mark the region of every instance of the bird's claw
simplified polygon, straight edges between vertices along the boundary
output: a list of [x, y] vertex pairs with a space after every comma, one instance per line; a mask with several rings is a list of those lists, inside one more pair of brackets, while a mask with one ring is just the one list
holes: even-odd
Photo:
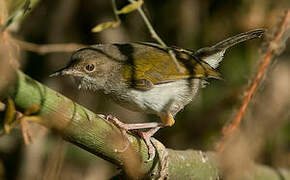
[[143, 139], [148, 149], [149, 158], [145, 161], [148, 162], [149, 162], [153, 160], [155, 156], [155, 149], [151, 141], [151, 137], [152, 135], [147, 132], [142, 131], [138, 131], [138, 135]]
[[155, 149], [151, 141], [151, 138], [154, 134], [156, 132], [161, 128], [159, 127], [154, 127], [150, 129], [147, 131], [143, 131], [139, 129], [138, 130], [133, 128], [129, 125], [133, 125], [131, 124], [126, 124], [120, 121], [115, 117], [111, 115], [106, 115], [108, 116], [102, 115], [98, 115], [101, 117], [112, 123], [119, 128], [124, 138], [127, 139], [127, 142], [125, 146], [122, 150], [117, 150], [117, 152], [122, 152], [126, 151], [129, 146], [129, 138], [127, 132], [130, 130], [137, 132], [137, 133], [144, 141], [148, 149], [149, 158], [145, 161], [147, 162], [151, 161], [154, 159], [155, 155]]
[[98, 115], [101, 117], [104, 119], [105, 119], [113, 124], [118, 127], [118, 128], [121, 132], [124, 138], [125, 140], [126, 138], [126, 143], [124, 147], [125, 148], [120, 149], [116, 149], [116, 152], [123, 152], [127, 150], [129, 146], [129, 142], [128, 133], [127, 135], [128, 130], [123, 122], [120, 121], [115, 117], [111, 115], [106, 115], [108, 116], [102, 115]]

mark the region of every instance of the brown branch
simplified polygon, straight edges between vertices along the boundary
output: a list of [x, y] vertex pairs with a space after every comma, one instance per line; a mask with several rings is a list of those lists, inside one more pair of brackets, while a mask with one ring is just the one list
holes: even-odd
[[277, 32], [274, 37], [272, 41], [271, 40], [269, 44], [268, 51], [264, 54], [266, 54], [262, 60], [257, 74], [252, 81], [251, 85], [250, 86], [246, 91], [246, 95], [243, 100], [241, 106], [239, 110], [236, 114], [234, 119], [230, 125], [223, 128], [223, 136], [226, 137], [236, 131], [245, 113], [248, 106], [251, 101], [253, 96], [257, 89], [257, 88], [261, 83], [262, 78], [266, 75], [265, 74], [269, 68], [271, 61], [273, 61], [276, 56], [282, 52], [281, 49], [285, 44], [284, 44], [288, 37], [283, 36], [290, 27], [290, 10], [287, 10], [281, 22]]
[[54, 53], [61, 52], [70, 52], [75, 51], [75, 50], [86, 46], [86, 45], [74, 43], [55, 44], [37, 44], [20, 40], [16, 39], [13, 39], [22, 49], [40, 54]]

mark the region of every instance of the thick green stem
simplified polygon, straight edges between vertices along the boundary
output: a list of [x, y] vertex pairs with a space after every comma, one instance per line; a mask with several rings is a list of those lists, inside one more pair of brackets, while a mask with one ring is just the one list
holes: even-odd
[[[130, 145], [128, 149], [124, 152], [117, 152], [125, 147], [127, 142], [122, 136], [119, 130], [113, 125], [92, 112], [60, 94], [44, 86], [38, 82], [32, 79], [21, 72], [17, 71], [16, 79], [14, 84], [10, 88], [9, 94], [15, 102], [16, 105], [21, 111], [34, 105], [38, 105], [42, 108], [38, 114], [43, 120], [43, 125], [53, 129], [68, 141], [121, 167], [123, 167], [128, 176], [141, 176], [152, 173], [157, 177], [159, 174], [160, 166], [157, 155], [153, 162], [145, 162], [148, 158], [148, 152], [145, 143], [137, 137], [133, 135], [129, 135]], [[174, 159], [177, 163], [179, 158], [181, 163], [183, 162], [194, 168], [201, 160], [200, 155], [193, 150], [191, 159], [183, 159], [181, 154], [181, 159], [173, 153], [175, 151], [171, 150], [169, 152], [168, 166], [165, 171], [169, 170], [168, 174], [177, 174], [173, 172], [169, 172], [180, 168], [174, 166], [174, 163], [170, 160]], [[211, 176], [214, 179], [217, 175], [217, 170], [211, 160], [198, 168], [208, 172], [207, 177]], [[155, 146], [158, 146], [159, 142], [154, 141]], [[190, 171], [188, 175], [192, 175]], [[137, 170], [139, 172], [133, 172]]]
[[[179, 151], [167, 149], [157, 140], [153, 140], [155, 146], [159, 153], [155, 158], [153, 162], [145, 162], [148, 158], [148, 153], [147, 148], [143, 141], [137, 137], [129, 134], [130, 146], [123, 152], [117, 152], [125, 147], [127, 141], [124, 140], [119, 130], [113, 125], [100, 117], [94, 113], [60, 94], [48, 88], [19, 71], [16, 71], [15, 82], [10, 87], [7, 95], [11, 96], [19, 110], [23, 110], [37, 104], [42, 108], [37, 115], [41, 117], [45, 126], [51, 128], [60, 134], [64, 139], [94, 154], [115, 164], [123, 169], [127, 177], [131, 179], [144, 178], [144, 177], [156, 179], [160, 175], [169, 179], [195, 179], [199, 180], [210, 179], [217, 179], [219, 173], [214, 153], [204, 153], [200, 151], [186, 150], [188, 151]], [[265, 175], [273, 180], [280, 179], [279, 174], [272, 169], [261, 166], [255, 166], [256, 168], [251, 174], [252, 179], [264, 179]], [[290, 177], [289, 173], [285, 171], [283, 174], [284, 178]], [[0, 84], [7, 84], [1, 81]]]

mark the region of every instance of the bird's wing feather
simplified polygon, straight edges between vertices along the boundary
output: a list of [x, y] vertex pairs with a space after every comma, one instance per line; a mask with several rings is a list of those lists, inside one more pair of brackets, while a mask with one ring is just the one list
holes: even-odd
[[122, 73], [123, 77], [127, 80], [127, 83], [131, 84], [134, 88], [142, 90], [150, 90], [153, 86], [157, 84], [166, 83], [182, 79], [193, 78], [204, 78], [209, 77], [218, 78], [219, 74], [210, 67], [207, 63], [197, 60], [190, 56], [182, 53], [176, 52], [179, 64], [181, 71], [178, 70], [174, 62], [166, 50], [156, 47], [151, 44], [135, 44], [135, 46], [143, 46], [134, 49], [139, 50], [134, 53], [134, 59], [133, 64], [123, 66]]

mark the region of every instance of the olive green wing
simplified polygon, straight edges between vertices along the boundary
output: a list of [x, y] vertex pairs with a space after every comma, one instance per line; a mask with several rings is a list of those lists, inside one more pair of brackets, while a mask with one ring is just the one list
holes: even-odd
[[169, 55], [166, 50], [162, 49], [158, 46], [154, 46], [150, 44], [142, 44], [135, 48], [140, 51], [135, 51], [132, 62], [124, 65], [122, 71], [122, 75], [124, 79], [136, 89], [145, 90], [150, 90], [154, 85], [159, 84], [170, 82], [182, 79], [193, 78], [219, 78], [220, 76], [218, 72], [217, 72], [206, 63], [200, 60], [196, 59], [192, 56], [184, 52], [178, 51], [176, 49], [176, 56], [178, 60], [181, 70], [179, 71], [176, 66], [174, 62]]

